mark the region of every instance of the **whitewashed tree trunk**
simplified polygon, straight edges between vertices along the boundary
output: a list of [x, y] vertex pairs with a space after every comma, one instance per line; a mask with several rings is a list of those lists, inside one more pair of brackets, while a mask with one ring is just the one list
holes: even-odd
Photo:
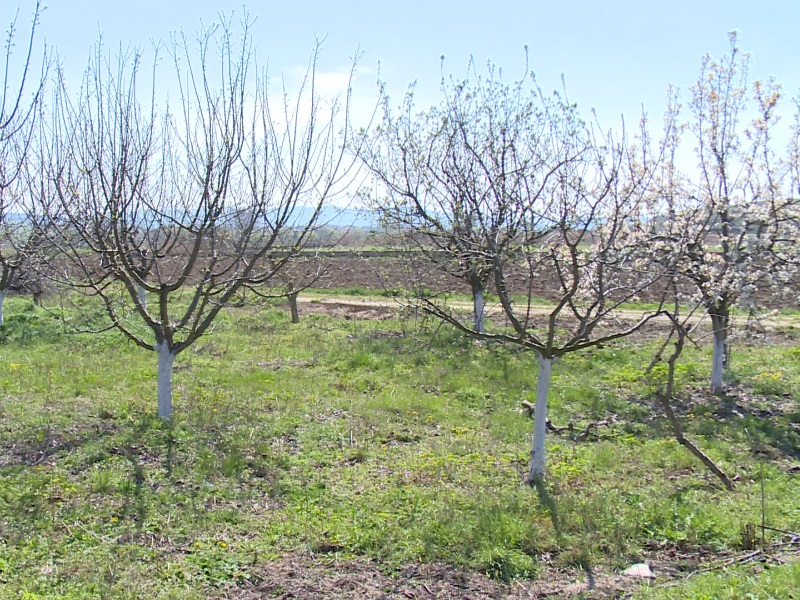
[[714, 393], [720, 393], [724, 391], [724, 375], [726, 356], [727, 328], [721, 317], [712, 317], [713, 337], [712, 371], [711, 378], [711, 391]]
[[538, 358], [539, 370], [537, 378], [537, 386], [534, 423], [534, 430], [528, 483], [532, 485], [544, 479], [546, 463], [546, 453], [545, 444], [547, 416], [548, 397], [554, 358], [546, 358], [539, 354]]
[[157, 382], [158, 392], [158, 416], [163, 420], [169, 420], [172, 416], [172, 373], [175, 354], [170, 351], [166, 342], [162, 342], [157, 348], [158, 356], [158, 378]]
[[0, 325], [4, 325], [4, 311], [3, 313], [5, 294], [6, 296], [6, 291], [4, 290], [0, 290]]
[[138, 298], [140, 302], [145, 309], [147, 308], [147, 294], [145, 288], [141, 286], [137, 287]]
[[485, 333], [485, 303], [483, 286], [476, 286], [473, 291], [473, 302], [474, 306], [473, 325], [474, 330], [479, 333]]

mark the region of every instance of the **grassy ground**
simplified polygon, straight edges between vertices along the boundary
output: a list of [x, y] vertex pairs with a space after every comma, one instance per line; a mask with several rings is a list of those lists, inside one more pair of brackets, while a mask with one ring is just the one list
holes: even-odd
[[24, 299], [11, 299], [0, 338], [0, 598], [205, 598], [264, 588], [264, 564], [300, 552], [329, 560], [368, 559], [390, 576], [416, 563], [443, 563], [486, 574], [497, 581], [528, 580], [557, 572], [579, 578], [587, 568], [613, 571], [641, 561], [667, 565], [673, 574], [693, 572], [705, 560], [729, 561], [725, 578], [716, 570], [638, 591], [642, 598], [791, 598], [800, 576], [794, 557], [797, 538], [768, 529], [769, 555], [785, 557], [755, 568], [734, 559], [749, 540], [742, 527], [762, 523], [762, 486], [766, 525], [785, 532], [800, 532], [800, 483], [794, 469], [800, 460], [800, 350], [790, 341], [736, 348], [733, 365], [737, 386], [724, 404], [702, 392], [711, 362], [704, 349], [688, 351], [678, 373], [684, 396], [679, 411], [691, 436], [729, 473], [738, 477], [736, 490], [729, 494], [674, 440], [651, 398], [652, 376], [643, 375], [654, 346], [643, 339], [562, 360], [555, 367], [550, 414], [555, 424], [613, 421], [582, 442], [564, 434], [549, 438], [549, 484], [537, 492], [524, 485], [532, 422], [517, 410], [522, 399], [533, 400], [537, 362], [528, 354], [467, 341], [455, 332], [420, 321], [359, 320], [312, 313], [293, 326], [282, 309], [232, 309], [212, 332], [176, 359], [175, 421], [167, 427], [155, 419], [155, 355], [132, 346], [116, 333], [71, 335]]

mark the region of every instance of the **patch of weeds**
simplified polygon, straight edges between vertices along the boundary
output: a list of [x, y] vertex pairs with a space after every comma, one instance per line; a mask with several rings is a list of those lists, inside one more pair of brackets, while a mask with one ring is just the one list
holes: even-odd
[[469, 406], [482, 406], [488, 398], [488, 394], [480, 389], [471, 386], [469, 387], [460, 388], [455, 391], [456, 398], [461, 402]]
[[371, 371], [379, 368], [380, 364], [376, 355], [364, 349], [359, 349], [342, 359], [337, 365], [337, 370], [348, 372], [360, 370], [367, 370]]
[[790, 392], [790, 383], [787, 378], [786, 373], [782, 370], [766, 370], [753, 375], [750, 379], [753, 392], [757, 394], [768, 396], [781, 396]]
[[246, 458], [238, 448], [232, 448], [226, 452], [220, 466], [220, 471], [225, 477], [236, 478], [240, 478], [247, 466]]
[[207, 585], [214, 587], [220, 587], [226, 584], [242, 585], [250, 577], [243, 565], [242, 558], [229, 548], [228, 542], [221, 540], [212, 540], [210, 541], [197, 541], [185, 559], [186, 571], [190, 572], [192, 578], [197, 578]]
[[635, 592], [633, 596], [636, 600], [705, 600], [721, 598], [738, 598], [752, 600], [793, 600], [798, 598], [797, 585], [800, 580], [800, 563], [795, 561], [788, 564], [770, 566], [767, 570], [759, 565], [730, 567], [721, 572], [699, 573], [683, 584], [674, 588], [643, 588]]
[[475, 558], [475, 567], [493, 579], [508, 582], [518, 579], [534, 579], [539, 570], [535, 559], [519, 551], [500, 547], [482, 551]]

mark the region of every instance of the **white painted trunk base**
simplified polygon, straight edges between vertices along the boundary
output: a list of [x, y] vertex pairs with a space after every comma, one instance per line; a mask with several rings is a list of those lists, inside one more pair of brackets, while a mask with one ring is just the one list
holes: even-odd
[[158, 417], [164, 420], [169, 420], [172, 416], [172, 373], [175, 356], [169, 349], [166, 343], [162, 342], [157, 348], [158, 352], [158, 377], [157, 381], [158, 395]]
[[6, 296], [6, 292], [7, 291], [4, 290], [0, 291], [0, 325], [4, 325], [4, 311], [3, 313], [5, 294]]
[[712, 362], [711, 387], [711, 391], [716, 393], [724, 391], [724, 384], [723, 380], [725, 356], [725, 341], [723, 332], [714, 332], [714, 342]]
[[476, 332], [481, 333], [485, 333], [485, 305], [484, 292], [482, 288], [478, 288], [473, 294], [474, 313], [473, 318], [473, 327]]
[[545, 474], [546, 460], [546, 450], [545, 445], [548, 399], [549, 390], [552, 372], [553, 358], [545, 358], [539, 355], [538, 359], [539, 369], [537, 380], [537, 386], [532, 447], [530, 464], [529, 483], [534, 483], [543, 479]]

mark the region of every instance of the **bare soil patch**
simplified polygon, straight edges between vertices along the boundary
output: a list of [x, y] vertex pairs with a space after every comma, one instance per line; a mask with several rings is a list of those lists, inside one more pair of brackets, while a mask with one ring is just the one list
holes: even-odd
[[254, 573], [254, 583], [225, 590], [222, 597], [249, 600], [275, 598], [283, 600], [294, 599], [363, 599], [367, 600], [436, 599], [444, 600], [467, 599], [475, 600], [508, 599], [569, 598], [579, 596], [583, 598], [620, 598], [627, 591], [641, 584], [641, 580], [598, 572], [588, 574], [572, 569], [548, 569], [539, 580], [505, 583], [494, 580], [480, 573], [469, 572], [445, 564], [416, 564], [407, 566], [391, 576], [382, 572], [376, 563], [363, 559], [343, 560], [317, 555], [295, 553], [270, 562], [258, 568]]
[[430, 600], [523, 600], [580, 598], [586, 600], [629, 598], [631, 593], [641, 586], [671, 587], [696, 574], [722, 570], [735, 565], [750, 566], [755, 574], [773, 565], [797, 561], [800, 557], [800, 537], [796, 534], [786, 535], [786, 540], [763, 550], [715, 553], [705, 549], [683, 550], [673, 547], [655, 547], [650, 565], [654, 578], [628, 576], [600, 567], [592, 569], [559, 568], [545, 562], [539, 578], [534, 581], [499, 582], [481, 574], [440, 563], [407, 565], [393, 574], [385, 574], [376, 562], [364, 559], [341, 559], [324, 554], [292, 553], [253, 568], [249, 582], [221, 590], [218, 597], [241, 600], [288, 599], [307, 600], [317, 599], [336, 600]]
[[301, 298], [301, 319], [303, 314], [322, 314], [347, 320], [383, 320], [391, 318], [397, 314], [400, 309], [398, 304], [389, 300], [385, 302], [367, 301], [360, 301], [326, 300], [320, 301]]
[[[421, 254], [398, 251], [376, 252], [360, 252], [356, 250], [350, 252], [343, 251], [332, 255], [324, 255], [305, 259], [302, 264], [308, 274], [323, 273], [314, 283], [314, 287], [332, 289], [343, 289], [354, 288], [380, 291], [409, 289], [421, 287], [438, 292], [469, 294], [471, 289], [465, 280], [444, 271]], [[555, 301], [560, 297], [560, 280], [552, 267], [545, 261], [538, 269], [532, 283], [534, 296]], [[506, 281], [509, 290], [516, 294], [525, 294], [530, 291], [531, 275], [524, 263], [507, 268]], [[800, 307], [795, 301], [787, 300], [786, 290], [765, 287], [757, 291], [758, 306], [766, 308]], [[655, 300], [660, 297], [662, 289], [656, 285], [652, 291], [642, 293], [641, 301]], [[794, 281], [789, 288], [796, 291], [800, 282]], [[685, 291], [693, 291], [690, 286]]]

